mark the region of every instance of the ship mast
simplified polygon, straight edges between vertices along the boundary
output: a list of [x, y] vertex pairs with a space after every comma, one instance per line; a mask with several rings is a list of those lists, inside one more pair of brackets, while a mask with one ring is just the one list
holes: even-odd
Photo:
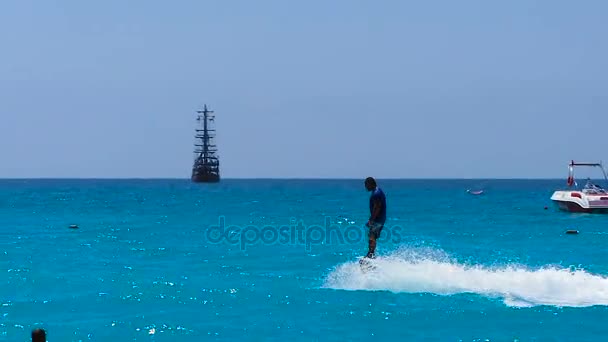
[[214, 122], [214, 111], [208, 110], [208, 109], [205, 103], [203, 110], [197, 110], [197, 122], [203, 120], [202, 129], [197, 127], [195, 138], [197, 139], [197, 143], [195, 143], [195, 150], [196, 156], [193, 168], [193, 180], [198, 181], [219, 181], [219, 161], [216, 154], [217, 150], [216, 146], [213, 142], [215, 135], [215, 129], [210, 129], [209, 122]]
[[213, 115], [214, 111], [208, 110], [206, 105], [204, 105], [204, 109], [197, 111], [198, 115], [199, 113], [198, 120], [203, 120], [203, 129], [196, 129], [197, 134], [196, 138], [201, 140], [201, 144], [194, 145], [201, 148], [194, 152], [196, 152], [205, 164], [206, 164], [217, 159], [214, 155], [216, 151], [217, 153], [216, 146], [211, 142], [215, 135], [209, 132], [215, 132], [215, 130], [209, 128], [208, 122], [215, 120]]

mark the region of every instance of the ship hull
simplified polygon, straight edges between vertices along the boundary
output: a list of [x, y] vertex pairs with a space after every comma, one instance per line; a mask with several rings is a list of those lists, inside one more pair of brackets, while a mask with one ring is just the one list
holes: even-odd
[[220, 181], [220, 177], [219, 174], [193, 174], [191, 178], [192, 182], [197, 183], [216, 183]]

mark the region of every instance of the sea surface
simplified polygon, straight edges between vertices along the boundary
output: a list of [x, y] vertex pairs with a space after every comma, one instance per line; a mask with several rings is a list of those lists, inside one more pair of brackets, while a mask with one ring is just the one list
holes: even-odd
[[[565, 180], [378, 180], [388, 200], [388, 220], [378, 243], [376, 269], [364, 274], [357, 261], [368, 251], [364, 225], [369, 215], [369, 194], [360, 180], [226, 180], [216, 184], [193, 184], [186, 180], [0, 180], [0, 285], [0, 341], [29, 341], [32, 328], [45, 328], [48, 341], [190, 341], [213, 340], [266, 341], [606, 341], [608, 336], [608, 215], [563, 213], [554, 208], [549, 199], [553, 190], [565, 186]], [[485, 189], [485, 193], [476, 197], [465, 190]], [[578, 229], [579, 235], [564, 234], [567, 229]]]

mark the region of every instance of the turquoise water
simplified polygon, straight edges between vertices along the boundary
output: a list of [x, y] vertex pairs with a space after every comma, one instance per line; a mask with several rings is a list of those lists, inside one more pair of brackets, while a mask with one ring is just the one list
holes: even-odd
[[[362, 228], [368, 217], [368, 195], [361, 180], [226, 180], [218, 184], [193, 184], [184, 180], [4, 180], [0, 182], [0, 271], [6, 275], [0, 279], [0, 341], [27, 341], [32, 328], [44, 327], [49, 341], [89, 341], [296, 340], [313, 340], [488, 341], [596, 341], [606, 339], [608, 310], [608, 215], [572, 214], [557, 211], [548, 200], [553, 190], [565, 181], [433, 180], [394, 180], [378, 181], [387, 195], [389, 220], [378, 243], [377, 270], [362, 274], [356, 260], [368, 251]], [[480, 197], [467, 194], [467, 188], [484, 188], [487, 192]], [[566, 229], [579, 229], [580, 235], [564, 235]], [[224, 221], [223, 236], [214, 226]]]

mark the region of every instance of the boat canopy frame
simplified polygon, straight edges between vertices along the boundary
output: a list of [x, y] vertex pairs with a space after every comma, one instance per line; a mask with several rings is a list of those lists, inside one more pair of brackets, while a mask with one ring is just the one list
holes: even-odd
[[601, 161], [599, 162], [594, 163], [584, 162], [576, 162], [572, 159], [568, 166], [569, 171], [568, 176], [568, 186], [571, 186], [575, 184], [574, 177], [574, 167], [578, 166], [595, 167], [599, 167], [603, 174], [605, 182], [608, 184], [608, 174]]

